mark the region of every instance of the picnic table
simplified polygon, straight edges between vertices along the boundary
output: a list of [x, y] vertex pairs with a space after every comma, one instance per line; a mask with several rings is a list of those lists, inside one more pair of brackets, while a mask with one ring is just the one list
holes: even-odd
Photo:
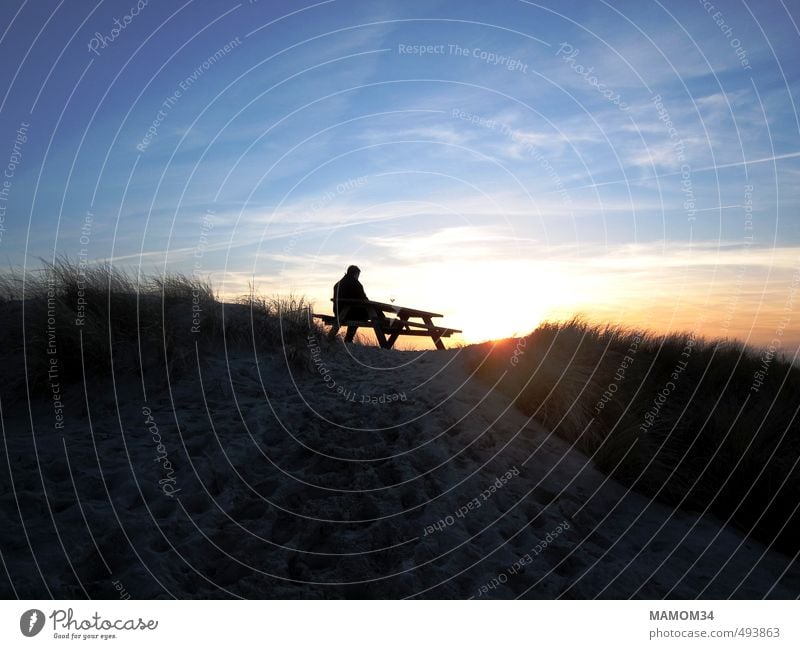
[[[369, 327], [373, 329], [379, 344], [383, 348], [390, 350], [400, 336], [429, 336], [433, 341], [437, 349], [444, 350], [445, 346], [441, 339], [450, 336], [454, 333], [461, 333], [461, 330], [439, 326], [433, 323], [433, 318], [442, 318], [443, 315], [427, 311], [369, 300], [353, 299], [338, 299], [338, 315], [312, 314], [332, 328], [332, 335], [336, 333], [341, 326]], [[361, 312], [366, 311], [367, 319], [349, 320], [347, 315], [352, 307], [358, 307]], [[390, 318], [387, 314], [394, 314]]]

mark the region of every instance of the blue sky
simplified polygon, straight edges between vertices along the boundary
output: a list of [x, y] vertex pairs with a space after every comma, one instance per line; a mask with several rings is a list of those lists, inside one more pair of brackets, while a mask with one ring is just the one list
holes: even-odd
[[[209, 277], [224, 296], [242, 293], [252, 279], [260, 292], [305, 294], [325, 308], [331, 286], [349, 263], [358, 263], [369, 296], [443, 312], [473, 340], [530, 330], [542, 318], [580, 313], [606, 320], [770, 342], [788, 311], [795, 314], [800, 248], [799, 10], [779, 2], [376, 2], [140, 2], [124, 0], [96, 3], [4, 2], [0, 54], [4, 61], [0, 121], [0, 165], [15, 162], [6, 195], [0, 252], [6, 265], [33, 267], [57, 254], [103, 261], [145, 272], [181, 271]], [[92, 214], [91, 232], [80, 242], [87, 212]]]

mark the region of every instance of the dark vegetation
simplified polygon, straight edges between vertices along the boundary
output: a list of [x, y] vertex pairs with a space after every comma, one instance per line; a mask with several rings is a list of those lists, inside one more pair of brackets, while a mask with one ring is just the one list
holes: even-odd
[[105, 384], [103, 389], [110, 389], [109, 378], [134, 377], [158, 384], [168, 375], [174, 377], [195, 370], [198, 360], [209, 354], [239, 352], [284, 354], [289, 364], [306, 363], [308, 333], [317, 327], [309, 317], [310, 310], [302, 298], [263, 298], [252, 292], [226, 304], [218, 300], [208, 282], [180, 274], [136, 277], [109, 265], [82, 266], [62, 258], [35, 271], [12, 271], [0, 276], [0, 330], [4, 342], [0, 354], [5, 373], [1, 393], [5, 402], [51, 393], [53, 380], [63, 383]]
[[755, 351], [730, 341], [700, 339], [688, 333], [663, 336], [611, 326], [599, 326], [577, 319], [564, 323], [545, 323], [527, 337], [486, 344], [474, 364], [486, 358], [478, 373], [493, 380], [508, 370], [500, 388], [515, 400], [517, 406], [591, 457], [600, 469], [638, 491], [673, 506], [710, 513], [792, 556], [800, 549], [800, 423], [800, 369], [768, 349]]

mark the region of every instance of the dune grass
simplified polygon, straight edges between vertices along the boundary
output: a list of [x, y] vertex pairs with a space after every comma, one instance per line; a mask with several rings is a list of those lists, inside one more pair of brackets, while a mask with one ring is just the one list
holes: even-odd
[[798, 421], [800, 369], [768, 349], [754, 350], [728, 340], [704, 340], [689, 332], [664, 336], [613, 326], [596, 325], [577, 319], [562, 323], [544, 323], [527, 337], [483, 345], [473, 364], [485, 378], [497, 378], [505, 370], [509, 371], [500, 388], [515, 400], [517, 406], [587, 454], [599, 468], [638, 491], [666, 503], [699, 512], [709, 512], [764, 541], [793, 554], [800, 548], [800, 520], [797, 509], [800, 498], [800, 425]]
[[310, 317], [310, 304], [295, 296], [266, 298], [252, 291], [228, 303], [219, 300], [208, 282], [178, 274], [137, 277], [111, 265], [82, 265], [60, 258], [53, 263], [43, 263], [42, 268], [24, 273], [13, 269], [0, 276], [0, 328], [4, 341], [0, 359], [6, 365], [4, 393], [20, 397], [26, 394], [48, 393], [54, 380], [53, 367], [60, 383], [80, 382], [84, 377], [95, 380], [115, 376], [173, 373], [197, 367], [197, 351], [213, 353], [248, 350], [255, 353], [283, 353], [290, 363], [305, 363], [307, 335], [318, 328]]

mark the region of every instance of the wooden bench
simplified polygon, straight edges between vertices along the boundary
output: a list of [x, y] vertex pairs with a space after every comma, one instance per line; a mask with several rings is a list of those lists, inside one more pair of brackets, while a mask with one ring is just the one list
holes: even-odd
[[[439, 326], [433, 323], [433, 318], [442, 318], [442, 314], [373, 301], [339, 299], [339, 315], [313, 314], [327, 325], [332, 327], [331, 334], [335, 334], [341, 326], [354, 327], [365, 327], [373, 329], [379, 344], [383, 348], [390, 349], [400, 336], [426, 336], [432, 339], [437, 349], [444, 350], [445, 346], [441, 339], [449, 337], [455, 333], [461, 333], [461, 330]], [[347, 318], [347, 313], [354, 306], [366, 311], [368, 317], [365, 319], [351, 320]], [[394, 313], [395, 317], [387, 317], [386, 313]]]

